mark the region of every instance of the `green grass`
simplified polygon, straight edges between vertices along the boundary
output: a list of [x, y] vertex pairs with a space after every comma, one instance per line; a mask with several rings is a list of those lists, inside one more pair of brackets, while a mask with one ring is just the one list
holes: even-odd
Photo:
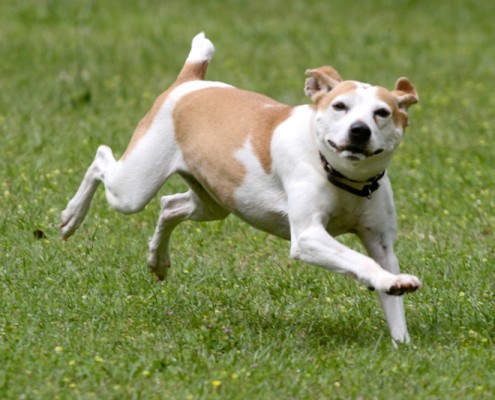
[[[493, 77], [495, 69], [494, 2], [375, 0], [366, 2], [318, 1], [145, 1], [6, 1], [0, 4], [0, 324], [0, 398], [13, 399], [386, 399], [491, 399], [495, 394], [495, 195], [495, 154]], [[221, 223], [181, 225], [174, 233], [172, 247], [173, 267], [166, 284], [156, 284], [146, 270], [146, 244], [153, 231], [159, 207], [157, 198], [140, 214], [125, 217], [111, 210], [99, 190], [87, 221], [69, 242], [58, 241], [59, 213], [73, 195], [99, 144], [106, 143], [121, 155], [134, 128], [154, 99], [174, 78], [186, 57], [192, 36], [203, 29], [218, 47], [207, 77], [258, 91], [290, 104], [303, 103], [304, 69], [330, 63], [346, 77], [391, 87], [399, 76], [408, 76], [417, 86], [422, 104], [411, 109], [412, 123], [390, 169], [400, 224], [397, 251], [403, 270], [420, 276], [425, 286], [420, 292], [406, 297], [407, 318], [413, 342], [394, 351], [376, 296], [349, 280], [288, 259], [289, 244], [254, 230], [232, 217]], [[163, 187], [162, 194], [185, 189], [176, 178]], [[341, 238], [350, 246], [361, 248], [351, 236]]]

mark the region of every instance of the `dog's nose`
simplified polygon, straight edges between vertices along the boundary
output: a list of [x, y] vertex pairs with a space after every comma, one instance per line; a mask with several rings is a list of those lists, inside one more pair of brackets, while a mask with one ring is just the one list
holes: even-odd
[[362, 144], [368, 141], [371, 136], [371, 131], [368, 125], [362, 122], [355, 122], [350, 126], [349, 133], [349, 138], [352, 143], [358, 144]]

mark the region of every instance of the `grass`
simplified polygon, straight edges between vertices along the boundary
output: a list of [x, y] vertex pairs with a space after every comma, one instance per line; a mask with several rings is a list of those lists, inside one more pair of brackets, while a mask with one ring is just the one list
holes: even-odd
[[[492, 399], [495, 393], [495, 264], [494, 136], [495, 102], [492, 86], [495, 61], [493, 18], [495, 7], [491, 2], [376, 0], [367, 2], [205, 1], [15, 1], [0, 3], [0, 363], [0, 399], [151, 399], [156, 398], [179, 399]], [[302, 92], [305, 68], [331, 63], [344, 76], [390, 87], [403, 74], [416, 83], [422, 103], [411, 110], [412, 124], [390, 170], [400, 222], [397, 251], [403, 270], [420, 276], [424, 283], [423, 291], [405, 298], [412, 345], [393, 350], [376, 296], [349, 280], [288, 259], [288, 244], [254, 230], [232, 217], [221, 223], [180, 225], [173, 236], [173, 268], [166, 284], [155, 284], [145, 269], [146, 244], [153, 231], [159, 206], [156, 198], [142, 214], [121, 216], [106, 206], [103, 191], [98, 192], [88, 219], [70, 242], [58, 241], [58, 215], [74, 192], [98, 145], [104, 143], [122, 153], [136, 124], [149, 107], [154, 97], [172, 81], [184, 61], [192, 35], [204, 29], [218, 47], [208, 77], [258, 91], [290, 104], [306, 102]], [[180, 180], [171, 180], [161, 194], [184, 190]], [[341, 238], [350, 246], [361, 248], [351, 236]]]

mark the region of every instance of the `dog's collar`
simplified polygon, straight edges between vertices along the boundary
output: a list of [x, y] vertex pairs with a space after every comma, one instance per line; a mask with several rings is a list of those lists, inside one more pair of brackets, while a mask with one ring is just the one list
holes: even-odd
[[[320, 158], [324, 169], [327, 174], [327, 179], [334, 185], [348, 192], [361, 197], [365, 197], [371, 199], [372, 194], [381, 187], [380, 186], [379, 182], [386, 172], [384, 171], [368, 179], [363, 181], [359, 181], [351, 179], [345, 176], [333, 168], [331, 166], [320, 151]], [[345, 183], [345, 181], [356, 183], [364, 183], [365, 185], [360, 189], [358, 189]]]

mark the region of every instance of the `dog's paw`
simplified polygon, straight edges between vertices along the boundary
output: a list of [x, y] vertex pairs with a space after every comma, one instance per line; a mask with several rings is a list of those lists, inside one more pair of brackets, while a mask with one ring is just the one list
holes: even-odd
[[61, 214], [61, 222], [59, 226], [61, 231], [61, 236], [63, 240], [67, 240], [75, 231], [77, 229], [76, 222], [74, 216], [74, 212], [73, 214], [70, 210], [66, 209]]
[[392, 295], [399, 296], [409, 292], [413, 292], [421, 287], [421, 283], [419, 279], [415, 276], [407, 274], [400, 274], [394, 276], [389, 283], [387, 288], [385, 291], [387, 294]]
[[170, 259], [168, 255], [164, 255], [160, 256], [157, 252], [150, 252], [149, 257], [148, 255], [147, 263], [150, 273], [154, 274], [157, 280], [161, 281], [165, 280], [169, 269], [171, 265], [170, 263]]
[[84, 219], [87, 213], [87, 209], [75, 207], [73, 204], [69, 203], [66, 208], [61, 214], [61, 220], [60, 227], [62, 239], [66, 240], [73, 235]]

